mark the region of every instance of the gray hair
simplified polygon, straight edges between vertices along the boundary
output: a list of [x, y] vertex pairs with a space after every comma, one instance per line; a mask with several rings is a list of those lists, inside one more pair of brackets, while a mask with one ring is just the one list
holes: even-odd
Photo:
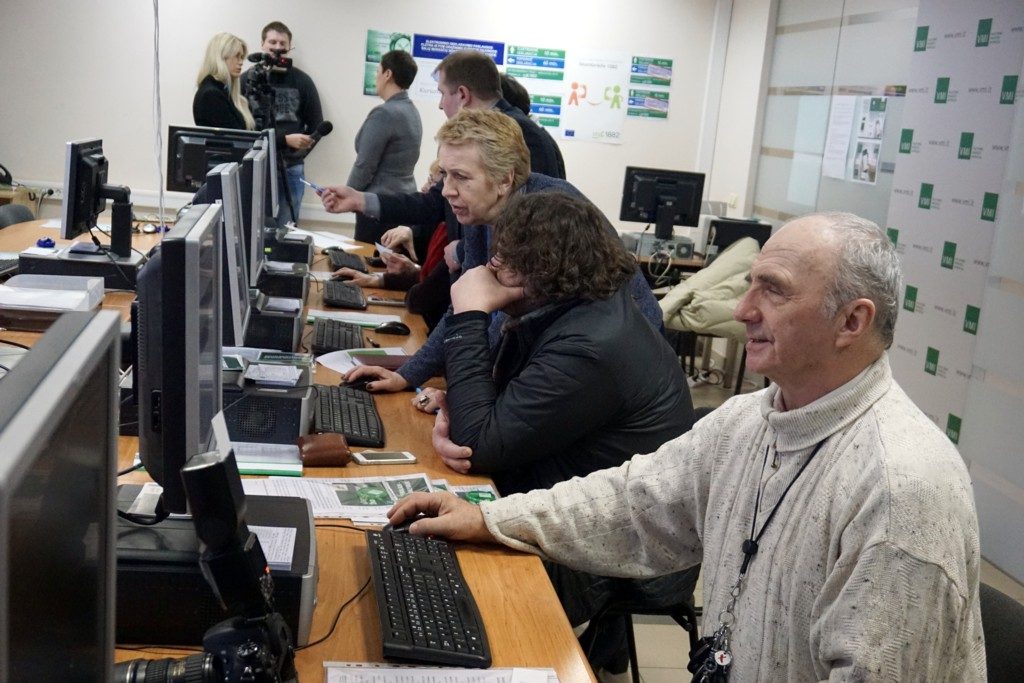
[[876, 331], [885, 348], [889, 348], [893, 342], [895, 325], [898, 311], [898, 298], [902, 283], [901, 267], [895, 247], [883, 229], [873, 222], [850, 213], [829, 211], [814, 214], [822, 219], [836, 246], [833, 278], [824, 295], [824, 312], [827, 318], [834, 317], [841, 307], [858, 298], [868, 298], [875, 304], [876, 314], [874, 323]]

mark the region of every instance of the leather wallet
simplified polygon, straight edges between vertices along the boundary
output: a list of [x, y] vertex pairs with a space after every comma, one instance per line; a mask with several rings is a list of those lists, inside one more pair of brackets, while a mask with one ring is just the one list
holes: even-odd
[[300, 458], [304, 467], [343, 467], [351, 461], [351, 451], [344, 436], [338, 433], [308, 434], [298, 438], [298, 444], [300, 451]]

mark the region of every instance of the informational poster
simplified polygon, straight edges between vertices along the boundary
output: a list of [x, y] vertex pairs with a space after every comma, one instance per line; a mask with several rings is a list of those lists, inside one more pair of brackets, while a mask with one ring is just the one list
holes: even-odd
[[856, 144], [854, 156], [850, 159], [846, 177], [851, 181], [874, 185], [876, 180], [882, 136], [884, 130], [886, 97], [857, 97], [860, 112], [859, 122], [856, 131]]
[[846, 178], [847, 160], [850, 147], [851, 132], [856, 109], [857, 97], [853, 96], [834, 96], [829, 114], [828, 127], [821, 172], [823, 176], [841, 179]]
[[626, 55], [599, 51], [579, 54], [575, 59], [570, 55], [566, 69], [566, 79], [569, 90], [563, 112], [562, 138], [621, 145], [622, 130], [626, 115], [629, 77], [629, 59]]
[[565, 86], [566, 49], [511, 44], [506, 47], [506, 74], [515, 78], [526, 88], [530, 95], [532, 117], [541, 125], [551, 129], [561, 128]]
[[882, 136], [884, 132], [886, 97], [833, 96], [821, 171], [821, 175], [838, 179], [875, 185], [877, 175]]
[[412, 52], [412, 34], [403, 32], [395, 32], [375, 30], [368, 30], [367, 34], [364, 65], [363, 95], [376, 96], [376, 78], [377, 68], [384, 54], [395, 49]]
[[669, 91], [672, 81], [673, 59], [633, 56], [631, 60], [628, 100], [627, 116], [643, 118], [664, 119], [669, 116]]

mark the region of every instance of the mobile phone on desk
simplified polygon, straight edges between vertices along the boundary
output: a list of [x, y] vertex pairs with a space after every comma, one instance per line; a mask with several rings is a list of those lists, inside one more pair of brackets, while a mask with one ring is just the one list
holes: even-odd
[[388, 451], [363, 451], [353, 453], [352, 457], [358, 464], [363, 465], [398, 464], [408, 464], [415, 463], [417, 460], [413, 454], [408, 452]]
[[405, 307], [405, 304], [404, 300], [384, 297], [377, 295], [366, 295], [366, 300], [369, 305], [379, 305], [388, 306]]
[[317, 195], [322, 195], [327, 189], [303, 178], [300, 180], [306, 185], [316, 192]]

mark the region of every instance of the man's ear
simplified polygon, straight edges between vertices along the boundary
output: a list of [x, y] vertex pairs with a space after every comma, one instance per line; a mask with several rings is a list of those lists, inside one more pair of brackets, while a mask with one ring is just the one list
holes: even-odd
[[458, 94], [459, 100], [463, 106], [470, 104], [472, 99], [472, 95], [470, 91], [466, 86], [462, 85], [458, 86], [456, 91]]
[[862, 298], [854, 300], [843, 306], [837, 316], [837, 326], [838, 326], [836, 343], [839, 348], [844, 348], [850, 346], [856, 341], [871, 333], [876, 314], [875, 304], [870, 299]]

